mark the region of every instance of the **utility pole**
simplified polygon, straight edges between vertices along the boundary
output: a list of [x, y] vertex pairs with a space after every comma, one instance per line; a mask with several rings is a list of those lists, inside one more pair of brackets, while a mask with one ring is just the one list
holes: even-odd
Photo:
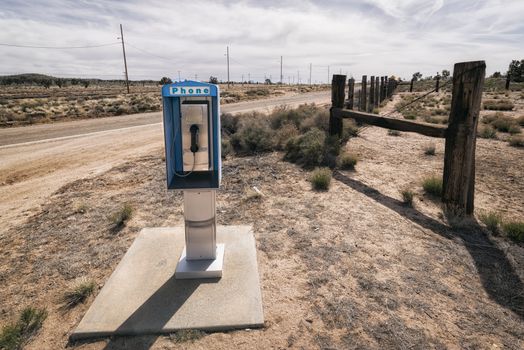
[[283, 84], [283, 73], [282, 69], [283, 65], [283, 56], [281, 56], [280, 65], [280, 84]]
[[121, 37], [120, 37], [122, 45], [123, 52], [123, 56], [125, 69], [125, 74], [127, 90], [127, 93], [130, 93], [128, 76], [128, 72], [126, 58], [125, 47], [123, 33], [122, 24], [120, 24]]
[[297, 74], [297, 84], [300, 85], [300, 72], [298, 69]]
[[229, 59], [229, 46], [227, 46], [227, 85], [229, 88], [230, 84], [230, 76]]
[[244, 74], [242, 74], [242, 80], [241, 83], [243, 87], [244, 84]]
[[251, 80], [250, 77], [250, 73], [248, 73], [248, 84], [249, 84]]
[[197, 74], [195, 74], [195, 81], [197, 81]]
[[180, 74], [180, 70], [178, 70], [178, 80], [180, 83], [181, 79]]
[[310, 63], [309, 68], [309, 85], [312, 85], [312, 76], [311, 78], [312, 70], [312, 63]]
[[328, 70], [328, 77], [327, 84], [331, 83], [330, 82], [330, 66], [329, 65], [327, 66]]

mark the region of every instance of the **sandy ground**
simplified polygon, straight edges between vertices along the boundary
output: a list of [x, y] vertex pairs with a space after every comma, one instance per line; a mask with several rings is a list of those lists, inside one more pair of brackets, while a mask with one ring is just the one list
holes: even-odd
[[[20, 223], [38, 207], [52, 193], [65, 184], [80, 178], [97, 175], [127, 160], [149, 154], [163, 144], [163, 134], [160, 113], [149, 113], [122, 117], [115, 117], [16, 128], [0, 129], [0, 190], [0, 236], [12, 225]], [[232, 104], [222, 107], [223, 112], [239, 113], [251, 110], [268, 111], [277, 106], [282, 105], [296, 106], [302, 103], [327, 103], [330, 98], [329, 92], [317, 92], [305, 94]]]
[[[182, 224], [182, 201], [180, 193], [166, 191], [162, 145], [152, 144], [141, 155], [86, 177], [66, 183], [0, 236], [1, 323], [16, 317], [18, 310], [28, 305], [45, 306], [50, 313], [42, 329], [30, 342], [28, 349], [166, 349], [176, 348], [201, 349], [352, 349], [522, 349], [524, 336], [524, 248], [501, 238], [491, 236], [475, 221], [449, 226], [437, 201], [423, 194], [420, 183], [424, 175], [442, 172], [443, 142], [404, 132], [399, 136], [389, 136], [384, 129], [369, 127], [347, 143], [347, 149], [358, 154], [360, 159], [355, 171], [336, 171], [329, 192], [311, 191], [307, 171], [281, 160], [283, 154], [275, 153], [257, 157], [231, 158], [224, 162], [224, 183], [218, 194], [217, 213], [220, 224], [254, 224], [266, 326], [262, 329], [203, 334], [195, 341], [179, 342], [175, 336], [116, 337], [68, 345], [68, 336], [83, 316], [93, 298], [69, 311], [60, 310], [60, 299], [68, 285], [78, 277], [92, 278], [102, 286], [142, 227]], [[503, 211], [507, 216], [523, 219], [524, 186], [521, 180], [524, 174], [523, 150], [510, 147], [503, 141], [477, 140], [477, 212], [487, 209]], [[124, 203], [130, 203], [136, 210], [129, 223], [118, 234], [112, 231], [107, 216]], [[399, 190], [407, 185], [415, 192], [414, 208], [403, 206]], [[251, 198], [245, 191], [255, 185], [265, 194], [261, 199]], [[436, 142], [436, 156], [424, 156], [423, 147], [429, 142]]]

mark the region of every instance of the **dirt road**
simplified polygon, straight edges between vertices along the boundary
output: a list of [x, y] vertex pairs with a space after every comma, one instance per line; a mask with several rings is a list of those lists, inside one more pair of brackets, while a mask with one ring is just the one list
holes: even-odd
[[[0, 235], [29, 215], [48, 197], [61, 186], [77, 179], [97, 175], [123, 162], [156, 151], [161, 155], [163, 144], [161, 112], [124, 116], [6, 129], [0, 130]], [[256, 110], [261, 111], [270, 110], [281, 105], [295, 106], [304, 103], [329, 103], [329, 91], [325, 91], [224, 105], [220, 108], [222, 112], [236, 113]]]

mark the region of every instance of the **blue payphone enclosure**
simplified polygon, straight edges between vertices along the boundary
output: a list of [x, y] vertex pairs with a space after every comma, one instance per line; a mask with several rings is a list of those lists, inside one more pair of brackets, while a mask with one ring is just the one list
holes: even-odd
[[[167, 185], [168, 189], [219, 189], [221, 178], [221, 152], [220, 99], [218, 86], [211, 84], [193, 81], [183, 81], [162, 86], [163, 116]], [[209, 158], [207, 169], [190, 170], [184, 169], [184, 154], [182, 134], [187, 131], [182, 129], [183, 106], [189, 104], [207, 105], [206, 111], [208, 115], [202, 118], [208, 118], [207, 134], [208, 145], [207, 150]], [[195, 157], [192, 162], [196, 162]]]

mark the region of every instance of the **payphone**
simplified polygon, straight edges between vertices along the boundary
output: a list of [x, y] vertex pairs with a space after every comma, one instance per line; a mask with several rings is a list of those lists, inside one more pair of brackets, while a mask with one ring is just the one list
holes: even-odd
[[184, 189], [185, 247], [175, 273], [175, 278], [193, 278], [220, 277], [224, 246], [216, 243], [215, 190], [220, 187], [221, 173], [221, 152], [219, 90], [216, 85], [192, 81], [185, 81], [164, 85], [162, 89], [167, 182], [168, 189]]

